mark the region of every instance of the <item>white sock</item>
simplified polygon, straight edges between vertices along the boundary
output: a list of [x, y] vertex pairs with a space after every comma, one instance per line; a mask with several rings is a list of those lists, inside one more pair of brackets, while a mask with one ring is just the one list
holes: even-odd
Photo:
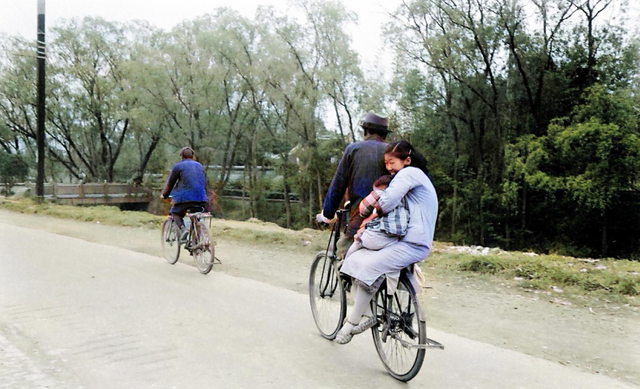
[[347, 334], [351, 333], [354, 327], [355, 326], [348, 321], [343, 325], [343, 326], [341, 330], [339, 331], [345, 334]]
[[368, 293], [363, 287], [357, 287], [354, 296], [354, 306], [348, 318], [347, 324], [352, 323], [358, 324], [361, 320], [362, 316], [365, 312], [371, 312], [370, 303], [374, 293]]

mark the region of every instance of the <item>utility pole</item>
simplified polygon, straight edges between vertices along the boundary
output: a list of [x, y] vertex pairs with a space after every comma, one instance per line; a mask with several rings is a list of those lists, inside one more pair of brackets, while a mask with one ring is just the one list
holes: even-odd
[[37, 19], [37, 67], [38, 71], [37, 86], [37, 163], [36, 194], [41, 202], [44, 198], [45, 153], [45, 70], [46, 58], [45, 35], [45, 0], [38, 0], [38, 5], [37, 10], [38, 14]]

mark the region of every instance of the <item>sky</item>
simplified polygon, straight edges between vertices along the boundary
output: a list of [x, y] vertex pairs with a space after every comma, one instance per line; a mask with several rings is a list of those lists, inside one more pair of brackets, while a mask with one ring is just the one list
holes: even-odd
[[[108, 20], [122, 22], [137, 19], [146, 20], [158, 27], [168, 30], [182, 21], [208, 13], [219, 7], [229, 7], [237, 10], [246, 17], [253, 18], [258, 5], [272, 5], [289, 13], [292, 8], [287, 0], [131, 0], [46, 0], [46, 27], [52, 27], [59, 19], [89, 16], [100, 16]], [[342, 0], [346, 7], [357, 14], [359, 22], [348, 30], [352, 37], [354, 49], [358, 52], [365, 71], [390, 77], [392, 72], [393, 53], [385, 45], [381, 35], [382, 27], [388, 18], [388, 13], [394, 10], [404, 0]], [[19, 35], [35, 39], [37, 19], [37, 0], [0, 0], [0, 31], [12, 35]], [[629, 11], [627, 15], [632, 24], [636, 29], [640, 28], [640, 0], [629, 0]]]
[[[147, 20], [153, 25], [168, 30], [182, 21], [191, 19], [210, 12], [219, 7], [229, 7], [237, 10], [246, 17], [253, 18], [258, 5], [272, 5], [281, 10], [291, 10], [287, 0], [119, 0], [46, 0], [46, 27], [54, 26], [59, 19], [89, 16], [100, 16], [108, 20], [122, 22], [137, 19]], [[386, 19], [387, 12], [394, 10], [401, 0], [342, 0], [347, 7], [358, 15], [359, 23], [348, 30], [352, 37], [354, 49], [360, 54], [361, 60], [364, 64], [377, 62], [377, 58], [392, 55], [387, 51], [382, 50], [384, 44], [381, 35], [381, 27]], [[0, 31], [12, 35], [20, 35], [35, 39], [37, 22], [37, 0], [0, 0]], [[390, 73], [390, 60], [382, 70]]]

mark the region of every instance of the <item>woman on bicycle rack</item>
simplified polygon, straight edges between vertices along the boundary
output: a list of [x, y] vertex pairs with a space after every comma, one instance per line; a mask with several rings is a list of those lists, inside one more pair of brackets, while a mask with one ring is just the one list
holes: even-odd
[[363, 212], [361, 216], [366, 217], [375, 209], [379, 215], [384, 215], [398, 206], [403, 198], [410, 216], [406, 234], [397, 242], [376, 251], [363, 248], [354, 252], [344, 260], [340, 272], [353, 278], [352, 292], [354, 297], [354, 306], [345, 323], [338, 333], [335, 339], [338, 344], [347, 344], [355, 334], [362, 333], [376, 324], [375, 316], [371, 310], [370, 301], [386, 277], [388, 285], [392, 282], [397, 285], [401, 269], [423, 260], [430, 254], [437, 216], [438, 207], [436, 190], [429, 178], [424, 157], [417, 152], [409, 142], [403, 140], [392, 143], [386, 148], [384, 156], [386, 168], [393, 177], [387, 189], [380, 193], [374, 191], [364, 199], [360, 208]]

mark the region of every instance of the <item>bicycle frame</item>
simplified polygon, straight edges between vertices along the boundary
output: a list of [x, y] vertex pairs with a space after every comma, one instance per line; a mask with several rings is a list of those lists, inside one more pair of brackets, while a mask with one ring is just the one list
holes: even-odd
[[[335, 272], [327, 270], [326, 266], [330, 267], [328, 270], [332, 270], [331, 267], [336, 265], [337, 257], [336, 253], [337, 251], [337, 246], [340, 236], [342, 223], [344, 215], [347, 211], [346, 209], [341, 209], [336, 212], [337, 216], [337, 220], [332, 227], [332, 229], [326, 251], [326, 258], [330, 259], [329, 263], [328, 265], [326, 259], [323, 264], [322, 274], [320, 282], [321, 287], [320, 294], [323, 298], [328, 296], [331, 297], [335, 292], [340, 281], [340, 276], [335, 277]], [[324, 278], [326, 273], [329, 277], [325, 282]]]
[[185, 248], [191, 252], [197, 249], [202, 243], [198, 242], [200, 234], [200, 224], [203, 218], [209, 219], [209, 228], [211, 225], [211, 221], [212, 217], [211, 214], [204, 212], [196, 212], [192, 213], [188, 213], [184, 216], [189, 218], [191, 220], [188, 237], [188, 241], [192, 245], [185, 245]]
[[[395, 333], [399, 329], [407, 334], [410, 338], [414, 339], [418, 335], [413, 328], [408, 327], [406, 323], [411, 321], [411, 317], [418, 312], [409, 313], [409, 317], [399, 316], [390, 309], [394, 300], [399, 308], [403, 307], [396, 293], [390, 295], [387, 291], [386, 279], [379, 289], [385, 291], [386, 297], [382, 302], [383, 318], [379, 318], [378, 323], [383, 324], [380, 319], [386, 319], [384, 333], [381, 335], [384, 340], [389, 336], [399, 341], [404, 347], [409, 348], [430, 349], [428, 348], [444, 349], [444, 345], [434, 340], [427, 337], [424, 344], [410, 344], [397, 337]], [[408, 274], [413, 265], [402, 270], [400, 276], [399, 283], [403, 281], [410, 283]], [[423, 316], [420, 322], [426, 323]], [[409, 305], [409, 311], [412, 309]]]
[[[388, 289], [388, 280], [384, 280], [379, 290], [374, 294], [373, 311], [377, 321], [372, 328], [373, 339], [377, 351], [388, 372], [395, 378], [405, 382], [414, 378], [422, 366], [425, 356], [425, 349], [432, 348], [444, 349], [444, 346], [426, 336], [426, 320], [411, 281], [412, 266], [400, 271], [399, 283], [402, 283], [402, 293], [399, 285], [391, 295]], [[337, 220], [333, 225], [325, 251], [317, 254], [311, 266], [309, 282], [309, 291], [312, 313], [317, 327], [324, 338], [334, 341], [347, 316], [347, 296], [351, 283], [351, 277], [340, 274], [339, 269], [343, 258], [338, 257], [338, 243], [344, 228], [348, 228], [348, 223], [344, 223], [348, 209], [340, 209], [337, 213]], [[402, 351], [409, 349], [414, 351]]]

